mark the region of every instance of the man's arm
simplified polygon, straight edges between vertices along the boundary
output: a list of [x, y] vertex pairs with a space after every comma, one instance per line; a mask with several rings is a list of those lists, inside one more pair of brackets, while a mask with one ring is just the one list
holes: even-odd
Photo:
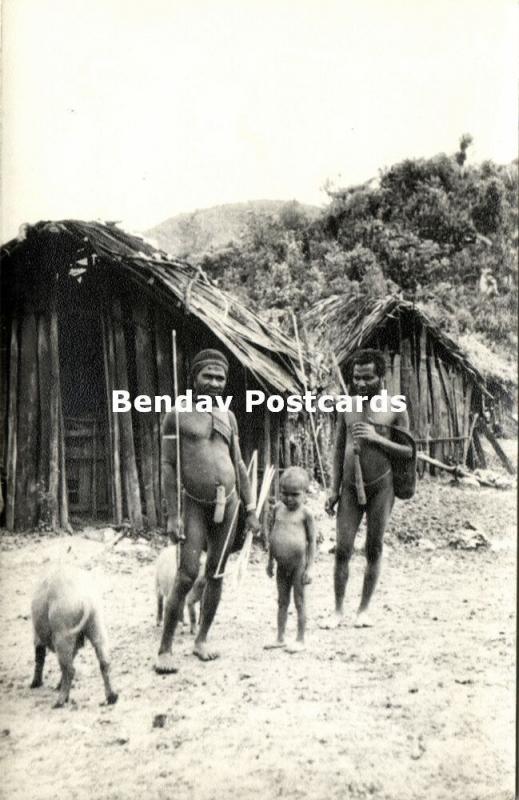
[[[406, 444], [404, 445], [394, 442], [378, 434], [374, 426], [373, 420], [370, 417], [367, 423], [361, 422], [353, 424], [352, 429], [355, 438], [359, 440], [368, 442], [379, 447], [389, 455], [396, 456], [406, 459], [412, 457], [413, 453], [412, 447]], [[409, 431], [409, 420], [407, 410], [398, 414], [395, 424], [396, 427]]]
[[172, 411], [165, 416], [162, 427], [162, 454], [161, 458], [162, 468], [162, 494], [166, 501], [167, 515], [167, 533], [174, 542], [182, 538], [181, 522], [179, 526], [179, 512], [177, 490], [177, 443], [176, 420], [176, 412]]
[[346, 439], [346, 426], [344, 416], [342, 413], [338, 418], [337, 422], [332, 462], [332, 477], [330, 494], [325, 505], [325, 509], [329, 514], [333, 514], [334, 508], [338, 501], [340, 494], [343, 474]]
[[307, 584], [312, 581], [312, 573], [316, 549], [316, 533], [314, 521], [312, 515], [308, 512], [306, 512], [304, 521], [307, 541], [307, 559], [305, 571], [303, 577], [303, 583]]

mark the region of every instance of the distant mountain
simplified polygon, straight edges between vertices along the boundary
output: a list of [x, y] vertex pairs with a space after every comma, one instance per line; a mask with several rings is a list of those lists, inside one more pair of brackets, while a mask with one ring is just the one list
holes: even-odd
[[173, 255], [187, 257], [211, 250], [216, 250], [240, 239], [252, 214], [266, 214], [278, 216], [284, 206], [295, 204], [311, 221], [319, 215], [320, 209], [316, 206], [290, 202], [271, 200], [255, 200], [249, 202], [220, 205], [205, 209], [199, 209], [190, 213], [181, 213], [162, 222], [147, 231], [145, 235], [154, 240], [160, 248]]

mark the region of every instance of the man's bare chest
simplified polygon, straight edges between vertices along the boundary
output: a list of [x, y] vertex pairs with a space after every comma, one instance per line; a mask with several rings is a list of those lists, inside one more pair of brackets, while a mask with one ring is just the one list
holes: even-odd
[[213, 422], [211, 412], [185, 412], [180, 415], [180, 430], [182, 438], [189, 440], [197, 440], [210, 439], [213, 433]]
[[375, 425], [377, 432], [384, 436], [390, 437], [391, 431], [391, 427], [395, 421], [395, 416], [394, 412], [375, 412], [367, 407], [362, 413], [355, 411], [349, 412], [345, 412], [344, 417], [347, 429], [350, 430], [355, 423], [361, 422]]

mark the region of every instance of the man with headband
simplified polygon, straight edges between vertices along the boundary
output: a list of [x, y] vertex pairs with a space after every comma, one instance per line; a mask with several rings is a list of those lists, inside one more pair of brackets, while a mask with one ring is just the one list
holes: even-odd
[[[180, 563], [173, 588], [166, 605], [163, 631], [155, 671], [162, 674], [176, 672], [170, 651], [177, 623], [182, 617], [185, 598], [197, 578], [202, 549], [207, 548], [206, 584], [202, 600], [200, 626], [194, 645], [194, 654], [205, 661], [217, 658], [219, 654], [208, 647], [207, 636], [220, 601], [225, 564], [232, 547], [236, 531], [237, 505], [242, 502], [246, 515], [245, 525], [251, 530], [258, 531], [260, 527], [251, 498], [250, 484], [240, 451], [237, 425], [234, 413], [213, 408], [211, 412], [194, 411], [178, 413], [172, 410], [164, 419], [162, 458], [163, 492], [167, 507], [167, 532], [174, 542], [182, 542]], [[215, 398], [224, 394], [229, 368], [226, 356], [217, 349], [199, 351], [192, 363], [191, 378], [194, 395]], [[179, 522], [177, 483], [177, 430], [180, 435], [180, 464], [183, 493], [183, 516]]]

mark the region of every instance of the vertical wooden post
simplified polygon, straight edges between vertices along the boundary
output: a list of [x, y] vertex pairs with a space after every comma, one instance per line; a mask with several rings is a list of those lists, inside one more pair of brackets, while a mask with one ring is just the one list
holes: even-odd
[[[441, 410], [443, 435], [451, 437], [458, 435], [455, 432], [456, 426], [455, 413], [452, 406], [449, 383], [449, 376], [446, 367], [441, 359], [438, 355], [436, 361], [442, 389], [442, 408]], [[444, 458], [446, 449], [450, 458], [454, 450], [452, 443], [448, 443], [448, 449], [444, 446]]]
[[[141, 530], [143, 525], [141, 498], [138, 473], [137, 469], [131, 412], [120, 414], [120, 425], [123, 459], [123, 469], [127, 491], [126, 496], [127, 506], [130, 520], [134, 528]], [[115, 354], [118, 389], [129, 391], [128, 379], [126, 345], [121, 316], [121, 308], [119, 300], [114, 300], [114, 309]]]
[[291, 425], [289, 417], [287, 413], [284, 420], [283, 433], [284, 457], [284, 468], [286, 469], [291, 466], [291, 457], [290, 434], [290, 429]]
[[[420, 347], [419, 360], [418, 382], [419, 386], [419, 422], [418, 433], [420, 438], [424, 436], [428, 435], [429, 424], [428, 413], [429, 392], [427, 368], [427, 332], [425, 326], [422, 326], [420, 334], [419, 347]], [[418, 353], [415, 356], [418, 361]]]
[[[431, 354], [428, 358], [428, 367], [431, 397], [432, 424], [431, 429], [433, 439], [445, 436], [446, 434], [442, 432], [441, 415], [441, 393], [440, 380], [437, 371], [434, 357], [431, 350]], [[442, 444], [435, 444], [431, 446], [431, 457], [437, 458], [442, 456]]]
[[402, 392], [406, 397], [411, 430], [416, 434], [419, 427], [419, 404], [417, 380], [413, 365], [410, 338], [403, 338], [401, 344], [401, 388]]
[[[169, 332], [160, 319], [156, 315], [155, 320], [155, 350], [157, 373], [157, 383], [159, 395], [172, 395], [173, 391], [171, 343]], [[162, 446], [161, 433], [163, 414], [161, 414], [159, 422], [159, 479], [160, 491], [159, 522], [165, 525], [165, 510], [164, 506], [165, 500], [162, 495], [162, 483], [161, 456]]]
[[50, 362], [50, 391], [49, 446], [49, 474], [48, 493], [51, 506], [51, 525], [54, 530], [58, 526], [59, 516], [59, 474], [60, 470], [59, 457], [59, 424], [60, 390], [59, 341], [57, 309], [52, 306], [50, 318], [50, 334], [49, 338]]
[[50, 383], [49, 324], [50, 320], [46, 314], [40, 314], [38, 318], [38, 374], [40, 403], [39, 416], [40, 433], [39, 450], [38, 481], [40, 492], [48, 493], [49, 467], [49, 448], [50, 440], [49, 433]]
[[92, 463], [91, 482], [92, 504], [92, 513], [93, 519], [97, 519], [97, 469], [98, 447], [98, 443], [97, 439], [98, 433], [97, 422], [94, 418], [92, 429]]
[[[451, 377], [455, 402], [456, 414], [457, 418], [458, 436], [461, 437], [465, 436], [464, 425], [465, 399], [463, 389], [463, 376], [459, 368], [452, 367], [451, 372]], [[458, 442], [457, 453], [457, 462], [461, 464], [463, 463], [463, 441], [462, 439]]]
[[24, 399], [19, 405], [18, 414], [18, 437], [17, 450], [18, 466], [16, 474], [15, 517], [15, 527], [20, 530], [27, 530], [33, 528], [37, 521], [38, 500], [37, 479], [38, 410], [37, 341], [37, 330], [36, 317], [33, 312], [26, 312], [22, 321], [20, 343], [19, 380], [19, 397]]
[[18, 320], [14, 315], [11, 321], [11, 331], [9, 365], [9, 385], [8, 418], [7, 465], [6, 510], [6, 526], [9, 531], [13, 531], [15, 523], [15, 499], [17, 456], [18, 394], [18, 360], [19, 356], [18, 335]]
[[108, 422], [110, 445], [111, 475], [110, 486], [112, 502], [112, 512], [115, 523], [120, 524], [123, 518], [121, 470], [119, 414], [112, 412], [112, 392], [117, 383], [116, 376], [114, 336], [111, 317], [105, 307], [102, 322], [105, 380], [107, 395]]
[[474, 387], [472, 380], [466, 378], [465, 382], [464, 403], [463, 428], [463, 436], [467, 437], [464, 441], [463, 445], [462, 464], [466, 463], [468, 453], [472, 438], [475, 421], [477, 421], [477, 414], [472, 415], [472, 421], [471, 417], [473, 387]]
[[[160, 454], [154, 452], [154, 441], [153, 418], [156, 412], [152, 411], [148, 413], [139, 413], [140, 431], [140, 461], [148, 525], [154, 529], [157, 525], [157, 511], [155, 503], [156, 490], [155, 481], [155, 463]], [[138, 393], [153, 396], [155, 392], [155, 383], [152, 370], [153, 364], [153, 351], [148, 328], [148, 316], [145, 309], [137, 305], [134, 309], [136, 360], [137, 386]]]
[[396, 353], [394, 357], [393, 362], [393, 383], [395, 394], [403, 393], [401, 385], [401, 357], [400, 353]]
[[59, 405], [59, 439], [60, 461], [60, 527], [69, 532], [72, 532], [69, 520], [68, 489], [66, 474], [66, 465], [65, 428], [61, 399]]

